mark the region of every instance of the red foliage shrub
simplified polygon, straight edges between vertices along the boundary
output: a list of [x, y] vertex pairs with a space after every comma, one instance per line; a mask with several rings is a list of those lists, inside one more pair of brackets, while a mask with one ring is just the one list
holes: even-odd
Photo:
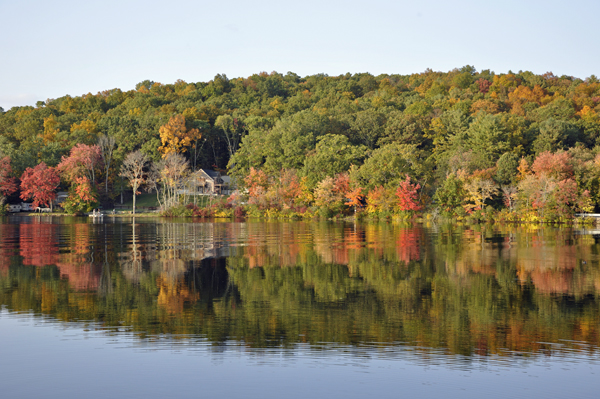
[[246, 216], [246, 213], [243, 207], [239, 206], [237, 206], [234, 211], [234, 216], [237, 218], [241, 218]]

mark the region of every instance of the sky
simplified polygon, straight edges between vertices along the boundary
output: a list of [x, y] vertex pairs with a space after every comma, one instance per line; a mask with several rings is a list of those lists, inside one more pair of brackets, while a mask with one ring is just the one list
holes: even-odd
[[217, 74], [226, 74], [229, 78], [244, 77], [264, 71], [293, 72], [301, 76], [323, 73], [333, 76], [346, 73], [409, 74], [422, 72], [429, 68], [435, 71], [447, 71], [467, 65], [473, 65], [478, 71], [488, 69], [497, 73], [531, 71], [537, 74], [548, 72], [582, 78], [600, 74], [599, 36], [596, 31], [600, 2], [596, 0], [572, 2], [548, 0], [492, 1], [453, 0], [390, 1], [372, 0], [319, 1], [305, 0], [296, 2], [259, 0], [249, 1], [227, 0], [211, 1], [47, 0], [0, 0], [0, 106], [5, 110], [67, 95], [75, 96], [118, 88], [131, 91], [137, 83], [147, 79], [166, 84], [181, 79], [187, 82], [210, 81]]

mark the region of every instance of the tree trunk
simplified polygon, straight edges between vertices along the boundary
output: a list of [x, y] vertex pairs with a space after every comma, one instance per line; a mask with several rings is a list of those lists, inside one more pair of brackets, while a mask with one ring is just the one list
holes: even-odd
[[136, 197], [137, 187], [134, 187], [133, 192], [133, 213], [135, 216], [136, 204]]

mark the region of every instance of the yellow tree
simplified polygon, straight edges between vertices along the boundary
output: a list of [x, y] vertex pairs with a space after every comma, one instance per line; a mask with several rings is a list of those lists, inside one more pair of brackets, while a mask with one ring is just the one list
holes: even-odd
[[531, 174], [530, 168], [529, 164], [525, 158], [521, 158], [519, 165], [517, 169], [518, 171], [517, 180], [520, 181], [524, 180], [527, 176]]
[[43, 126], [44, 126], [44, 130], [42, 138], [43, 138], [45, 144], [54, 141], [55, 138], [59, 131], [58, 124], [58, 119], [53, 115], [50, 116], [44, 119]]
[[178, 153], [187, 151], [187, 147], [191, 145], [194, 140], [198, 140], [201, 136], [199, 129], [193, 128], [194, 129], [187, 130], [185, 123], [185, 117], [182, 115], [175, 115], [164, 125], [160, 127], [159, 131], [162, 145], [159, 150], [163, 155], [163, 157], [170, 153]]
[[458, 178], [463, 181], [463, 186], [467, 193], [466, 200], [467, 198], [468, 203], [464, 205], [466, 211], [471, 212], [474, 210], [480, 210], [484, 209], [486, 199], [490, 199], [498, 193], [498, 187], [491, 177], [494, 171], [493, 167], [492, 169], [480, 170], [475, 171], [472, 175], [467, 175], [463, 170], [459, 171]]
[[98, 129], [96, 123], [90, 120], [84, 120], [79, 123], [74, 123], [71, 127], [70, 131], [72, 140], [79, 142], [87, 143], [91, 144], [97, 141]]
[[466, 206], [467, 210], [479, 210], [484, 209], [485, 201], [492, 198], [498, 191], [497, 186], [492, 179], [488, 179], [478, 176], [470, 179], [464, 186], [464, 187], [468, 194], [469, 198], [474, 204], [467, 204]]

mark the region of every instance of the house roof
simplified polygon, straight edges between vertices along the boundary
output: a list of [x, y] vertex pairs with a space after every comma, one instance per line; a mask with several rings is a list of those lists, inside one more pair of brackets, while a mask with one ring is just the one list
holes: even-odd
[[221, 177], [220, 172], [215, 171], [210, 169], [203, 169], [201, 170], [214, 180], [215, 178], [220, 177]]

